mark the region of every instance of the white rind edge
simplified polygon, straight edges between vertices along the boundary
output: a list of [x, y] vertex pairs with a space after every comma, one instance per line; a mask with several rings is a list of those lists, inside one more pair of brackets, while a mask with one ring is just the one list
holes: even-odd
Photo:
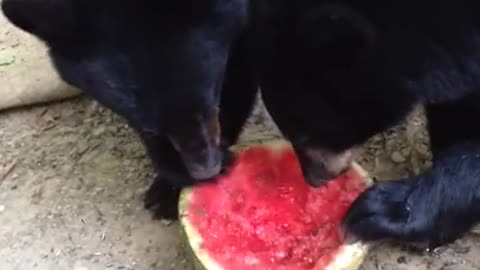
[[[363, 260], [368, 252], [369, 248], [368, 244], [357, 241], [343, 246], [338, 251], [337, 255], [333, 261], [329, 265], [323, 269], [317, 269], [320, 270], [357, 270], [360, 266], [362, 264]], [[360, 174], [367, 184], [367, 185], [371, 185], [372, 181], [369, 177], [366, 171], [358, 164], [354, 162], [352, 165], [356, 172]]]
[[[181, 193], [179, 203], [179, 219], [189, 251], [191, 257], [193, 270], [228, 270], [219, 265], [215, 260], [211, 258], [207, 252], [202, 249], [203, 240], [200, 234], [189, 222], [187, 218], [186, 205], [189, 201], [191, 194], [191, 188], [185, 188]], [[369, 249], [369, 245], [361, 242], [355, 242], [349, 244], [343, 245], [338, 252], [334, 260], [327, 266], [322, 269], [313, 269], [316, 270], [357, 270], [362, 263]], [[245, 145], [239, 145], [232, 147], [232, 151], [237, 151], [250, 147], [248, 146], [263, 145], [275, 149], [281, 150], [285, 147], [290, 147], [289, 143], [280, 139], [275, 139], [273, 140], [267, 140], [260, 143]], [[371, 185], [372, 182], [365, 170], [358, 164], [354, 162], [352, 166], [362, 177], [367, 183], [367, 185]]]

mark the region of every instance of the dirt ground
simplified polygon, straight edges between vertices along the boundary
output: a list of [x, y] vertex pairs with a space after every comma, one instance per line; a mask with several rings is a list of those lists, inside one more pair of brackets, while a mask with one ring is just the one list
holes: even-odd
[[[0, 270], [24, 270], [39, 269], [43, 270], [152, 269], [189, 269], [179, 243], [179, 224], [160, 220], [153, 220], [149, 212], [142, 208], [142, 197], [152, 178], [152, 170], [143, 148], [138, 139], [124, 121], [89, 99], [83, 97], [47, 105], [5, 111], [0, 114]], [[430, 166], [428, 146], [421, 110], [418, 110], [405, 124], [374, 137], [361, 150], [357, 159], [371, 174], [380, 180], [396, 178], [417, 173]], [[455, 270], [480, 269], [480, 235], [473, 232], [460, 240], [430, 255], [402, 245], [383, 243], [373, 248], [361, 270]], [[15, 48], [31, 49], [23, 43], [23, 36], [14, 32], [0, 17], [0, 91], [8, 91], [2, 83], [27, 60], [19, 58], [2, 65], [2, 52]], [[262, 106], [258, 106], [242, 137], [243, 141], [279, 135]], [[28, 73], [22, 79], [29, 80]]]

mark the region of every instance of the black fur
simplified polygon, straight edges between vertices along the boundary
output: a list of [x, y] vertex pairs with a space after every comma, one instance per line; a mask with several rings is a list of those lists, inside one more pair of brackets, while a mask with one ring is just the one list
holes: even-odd
[[[67, 82], [78, 87], [107, 107], [126, 118], [141, 136], [158, 173], [155, 182], [147, 193], [145, 200], [146, 206], [160, 205], [168, 217], [176, 216], [176, 209], [169, 209], [165, 204], [176, 205], [178, 190], [182, 187], [213, 176], [219, 172], [222, 158], [222, 149], [234, 142], [253, 105], [256, 89], [248, 74], [250, 69], [244, 61], [241, 34], [247, 19], [247, 0], [195, 0], [157, 1], [100, 0], [95, 2], [80, 0], [3, 0], [2, 8], [7, 18], [17, 26], [37, 36], [48, 45], [53, 62], [62, 78]], [[223, 135], [218, 137], [220, 129]]]
[[340, 153], [362, 143], [372, 135], [398, 123], [420, 102], [426, 105], [435, 164], [432, 169], [413, 178], [377, 184], [362, 195], [351, 208], [344, 222], [347, 229], [363, 240], [376, 240], [386, 238], [409, 241], [425, 241], [434, 246], [451, 242], [467, 231], [480, 217], [480, 128], [475, 121], [480, 115], [480, 2], [472, 0], [450, 1], [383, 1], [373, 0], [315, 1], [260, 0], [252, 2], [252, 16], [250, 28], [253, 56], [265, 103], [274, 120], [286, 137], [292, 141], [302, 163], [304, 171], [310, 183], [321, 186], [332, 174], [317, 172], [323, 166], [303, 153], [316, 149], [321, 152]]

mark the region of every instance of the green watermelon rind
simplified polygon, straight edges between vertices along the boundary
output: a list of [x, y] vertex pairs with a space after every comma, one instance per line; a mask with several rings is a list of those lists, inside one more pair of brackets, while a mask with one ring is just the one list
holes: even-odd
[[[181, 235], [183, 242], [186, 257], [190, 264], [193, 270], [226, 270], [214, 260], [202, 246], [203, 239], [198, 231], [190, 223], [188, 219], [188, 205], [192, 192], [192, 188], [186, 188], [181, 191], [179, 202], [179, 219], [181, 226]], [[343, 245], [338, 251], [335, 259], [327, 266], [321, 269], [316, 270], [358, 270], [368, 252], [369, 248], [368, 244], [357, 241]], [[276, 149], [281, 150], [291, 146], [285, 140], [276, 139], [274, 140], [268, 140], [253, 144], [232, 146], [232, 150], [237, 152], [246, 148], [261, 145], [269, 148], [274, 151]], [[373, 184], [367, 173], [356, 162], [351, 165], [362, 177], [362, 179], [369, 185]]]

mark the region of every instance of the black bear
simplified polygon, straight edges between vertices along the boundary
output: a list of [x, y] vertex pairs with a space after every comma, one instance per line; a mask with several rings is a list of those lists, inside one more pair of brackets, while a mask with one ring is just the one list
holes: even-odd
[[426, 242], [432, 247], [456, 240], [480, 219], [480, 125], [475, 124], [480, 112], [480, 2], [471, 0], [451, 1], [433, 1], [423, 0], [389, 1], [367, 0], [361, 1], [259, 0], [252, 2], [250, 29], [256, 72], [260, 82], [263, 100], [274, 120], [285, 136], [290, 139], [299, 157], [305, 175], [311, 185], [319, 186], [343, 171], [351, 160], [349, 149], [362, 143], [371, 136], [398, 123], [419, 103], [426, 106], [434, 163], [430, 170], [410, 179], [402, 179], [376, 184], [359, 197], [347, 214], [344, 223], [346, 229], [363, 240], [395, 239], [402, 241]]
[[199, 0], [153, 1], [101, 0], [97, 1], [69, 0], [3, 0], [2, 9], [6, 16], [13, 24], [43, 40], [48, 47], [51, 58], [61, 77], [67, 82], [83, 90], [102, 104], [125, 118], [140, 135], [156, 168], [158, 175], [146, 195], [145, 202], [147, 207], [160, 204], [159, 214], [169, 217], [176, 217], [175, 208], [165, 207], [164, 204], [176, 205], [179, 188], [216, 175], [220, 172], [222, 164], [222, 149], [234, 142], [253, 105], [257, 89], [248, 75], [250, 70], [244, 56], [240, 35], [246, 23], [248, 9], [247, 0]]

